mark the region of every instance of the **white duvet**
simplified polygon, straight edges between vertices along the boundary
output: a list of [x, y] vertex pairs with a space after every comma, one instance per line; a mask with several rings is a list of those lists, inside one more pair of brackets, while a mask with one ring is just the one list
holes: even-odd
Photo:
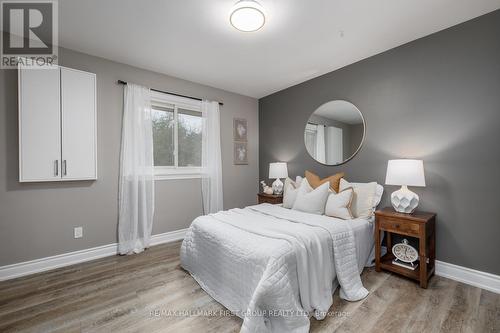
[[234, 209], [200, 217], [194, 220], [186, 235], [181, 248], [181, 264], [211, 296], [243, 319], [242, 332], [309, 332], [309, 314], [322, 320], [332, 303], [332, 296], [337, 280], [341, 287], [340, 296], [348, 300], [355, 301], [366, 297], [368, 292], [363, 286], [360, 280], [356, 246], [350, 222], [286, 209], [275, 205], [263, 204], [242, 209]]

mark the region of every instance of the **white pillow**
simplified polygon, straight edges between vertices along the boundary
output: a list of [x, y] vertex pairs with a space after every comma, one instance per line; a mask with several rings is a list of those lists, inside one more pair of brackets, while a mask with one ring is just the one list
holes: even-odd
[[384, 191], [384, 187], [382, 185], [378, 184], [376, 186], [376, 190], [373, 205], [373, 206], [374, 211], [379, 204], [380, 204], [382, 196]]
[[327, 200], [325, 210], [325, 215], [342, 219], [346, 220], [349, 219], [353, 219], [351, 211], [351, 206], [354, 192], [353, 188], [348, 188], [338, 193], [330, 193]]
[[354, 193], [351, 208], [351, 212], [355, 218], [360, 218], [367, 219], [373, 216], [373, 206], [377, 199], [376, 196], [377, 186], [377, 182], [363, 183], [350, 183], [344, 179], [340, 179], [340, 192], [350, 187], [353, 187]]
[[285, 208], [292, 208], [295, 202], [302, 180], [303, 179], [299, 176], [298, 175], [295, 182], [289, 178], [286, 178], [284, 186], [283, 201], [283, 205], [281, 205]]
[[315, 189], [312, 189], [307, 180], [308, 179], [304, 179], [301, 184], [294, 204], [292, 209], [313, 214], [324, 215], [326, 201], [328, 198], [330, 184], [327, 182], [323, 184]]
[[[380, 204], [383, 194], [384, 190], [384, 187], [381, 185], [377, 183], [376, 188], [375, 194], [373, 202], [373, 209], [375, 210], [378, 205]], [[350, 184], [353, 186], [354, 186], [361, 184], [365, 184], [363, 183], [355, 183], [351, 182]]]

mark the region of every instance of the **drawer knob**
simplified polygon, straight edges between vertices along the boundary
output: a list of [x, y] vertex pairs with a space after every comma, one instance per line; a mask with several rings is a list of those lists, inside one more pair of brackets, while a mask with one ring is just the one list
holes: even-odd
[[401, 226], [399, 224], [395, 224], [395, 228], [399, 228]]

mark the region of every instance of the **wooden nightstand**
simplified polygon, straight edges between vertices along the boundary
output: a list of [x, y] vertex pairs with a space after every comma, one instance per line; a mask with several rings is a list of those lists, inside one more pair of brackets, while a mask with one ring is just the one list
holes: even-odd
[[277, 204], [281, 204], [283, 201], [283, 196], [281, 195], [275, 195], [273, 194], [271, 195], [263, 193], [258, 193], [258, 202], [259, 204], [264, 203]]
[[[419, 281], [422, 288], [427, 288], [428, 280], [434, 273], [435, 269], [435, 226], [436, 214], [424, 212], [415, 212], [411, 214], [407, 214], [395, 212], [392, 208], [388, 207], [375, 212], [376, 219], [375, 232], [375, 247], [376, 271], [386, 270], [403, 275], [409, 278]], [[419, 266], [414, 270], [404, 268], [392, 263], [394, 256], [392, 253], [392, 242], [391, 233], [413, 237], [419, 239], [419, 246], [418, 250], [419, 258]], [[381, 257], [381, 231], [386, 231], [387, 253], [385, 256]]]

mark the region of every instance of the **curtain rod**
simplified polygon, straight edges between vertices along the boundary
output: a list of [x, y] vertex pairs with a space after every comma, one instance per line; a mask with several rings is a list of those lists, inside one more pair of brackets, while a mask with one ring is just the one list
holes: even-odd
[[307, 123], [313, 125], [317, 125], [315, 126], [320, 125], [321, 125], [325, 127], [327, 127], [327, 125], [313, 123], [313, 122], [308, 121]]
[[[150, 88], [150, 90], [162, 93], [164, 93], [176, 96], [181, 97], [202, 101], [202, 99], [200, 98], [184, 95], [170, 92], [154, 89]], [[127, 83], [127, 82], [122, 80], [118, 80], [117, 83], [126, 85]], [[221, 106], [225, 105], [222, 102], [219, 102], [217, 103]]]

